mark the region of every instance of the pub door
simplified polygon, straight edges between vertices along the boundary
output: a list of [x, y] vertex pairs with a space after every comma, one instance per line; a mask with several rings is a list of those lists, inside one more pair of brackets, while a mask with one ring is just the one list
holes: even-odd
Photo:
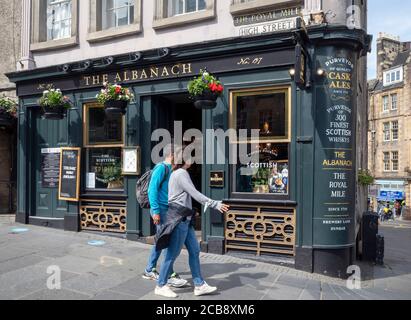
[[32, 110], [31, 115], [30, 155], [31, 171], [31, 190], [30, 194], [31, 200], [31, 216], [49, 218], [64, 218], [64, 213], [67, 209], [67, 202], [58, 200], [58, 170], [60, 151], [61, 147], [67, 146], [68, 133], [67, 130], [67, 118], [60, 120], [50, 120], [42, 119], [39, 110]]

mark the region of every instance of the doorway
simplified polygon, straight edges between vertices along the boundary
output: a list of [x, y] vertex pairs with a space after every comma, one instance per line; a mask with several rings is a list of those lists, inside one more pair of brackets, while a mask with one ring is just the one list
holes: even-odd
[[[202, 111], [194, 107], [193, 103], [190, 99], [188, 94], [170, 94], [168, 95], [164, 95], [153, 97], [153, 104], [155, 107], [155, 123], [157, 124], [156, 128], [162, 128], [166, 129], [170, 132], [172, 137], [174, 137], [174, 125], [175, 121], [181, 121], [183, 133], [189, 129], [197, 129], [202, 131]], [[193, 164], [189, 170], [190, 176], [197, 190], [202, 191], [202, 165], [198, 164]], [[193, 199], [192, 204], [197, 213], [195, 227], [196, 231], [201, 231], [201, 205]]]

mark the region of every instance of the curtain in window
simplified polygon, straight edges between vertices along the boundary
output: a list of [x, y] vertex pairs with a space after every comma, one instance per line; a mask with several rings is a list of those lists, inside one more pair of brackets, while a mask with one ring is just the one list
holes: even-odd
[[107, 29], [127, 25], [132, 24], [134, 20], [134, 0], [102, 0], [102, 29]]
[[51, 0], [47, 0], [47, 40], [53, 40], [67, 38], [71, 36], [71, 20], [72, 0], [63, 1]]

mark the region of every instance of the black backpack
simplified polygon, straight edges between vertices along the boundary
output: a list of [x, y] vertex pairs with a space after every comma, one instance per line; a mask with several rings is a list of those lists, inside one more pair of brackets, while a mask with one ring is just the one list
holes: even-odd
[[[147, 172], [137, 181], [136, 186], [136, 195], [137, 201], [142, 209], [149, 209], [150, 205], [148, 197], [148, 191], [149, 185], [153, 171], [154, 170], [151, 170]], [[160, 189], [162, 185], [166, 180], [169, 173], [169, 169], [167, 165], [163, 164], [166, 168], [166, 172], [160, 185]]]

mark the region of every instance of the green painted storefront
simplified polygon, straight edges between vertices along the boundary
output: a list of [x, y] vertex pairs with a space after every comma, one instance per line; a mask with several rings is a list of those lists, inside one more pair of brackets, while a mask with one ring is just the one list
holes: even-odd
[[[313, 272], [327, 272], [338, 275], [350, 264], [355, 254], [355, 223], [354, 212], [350, 212], [348, 239], [327, 234], [325, 240], [315, 235], [322, 232], [320, 224], [316, 224], [317, 214], [316, 200], [321, 192], [327, 192], [318, 177], [321, 170], [317, 159], [320, 137], [317, 131], [322, 114], [315, 111], [321, 103], [323, 83], [316, 73], [317, 69], [325, 67], [319, 63], [330, 58], [330, 53], [356, 60], [367, 51], [369, 38], [362, 31], [343, 28], [319, 28], [310, 29], [308, 34], [303, 29], [292, 32], [249, 38], [242, 38], [171, 48], [167, 55], [155, 50], [143, 53], [143, 58], [135, 62], [128, 60], [129, 54], [114, 58], [114, 63], [105, 66], [87, 68], [80, 62], [72, 65], [68, 73], [58, 66], [9, 74], [10, 79], [16, 83], [21, 106], [18, 129], [18, 206], [17, 221], [75, 231], [81, 231], [80, 210], [81, 202], [58, 201], [57, 188], [43, 188], [41, 180], [41, 148], [79, 147], [84, 149], [84, 109], [86, 105], [94, 103], [96, 95], [101, 88], [101, 79], [93, 84], [93, 75], [104, 74], [115, 75], [119, 72], [123, 78], [121, 83], [131, 89], [135, 95], [135, 102], [131, 103], [124, 118], [124, 137], [123, 146], [139, 146], [141, 150], [141, 168], [143, 173], [153, 167], [150, 156], [154, 144], [150, 139], [152, 131], [167, 125], [163, 110], [159, 105], [162, 98], [170, 95], [186, 93], [187, 82], [203, 67], [216, 74], [225, 86], [223, 95], [215, 109], [196, 112], [186, 108], [201, 118], [201, 129], [229, 129], [231, 100], [233, 92], [285, 88], [289, 91], [290, 133], [288, 147], [289, 195], [269, 196], [252, 192], [246, 195], [233, 193], [233, 171], [230, 165], [202, 165], [201, 170], [201, 188], [203, 193], [214, 199], [224, 199], [239, 210], [257, 210], [257, 215], [268, 208], [273, 208], [282, 214], [292, 214], [295, 224], [291, 239], [294, 243], [292, 258], [297, 268]], [[82, 153], [80, 199], [84, 201], [124, 201], [127, 214], [125, 236], [131, 240], [137, 240], [153, 234], [149, 213], [139, 208], [135, 195], [135, 187], [138, 176], [128, 175], [124, 177], [124, 192], [87, 192], [85, 170], [87, 164]], [[63, 120], [56, 121], [41, 119], [37, 101], [42, 91], [42, 84], [52, 83], [70, 97], [74, 104]], [[201, 229], [202, 251], [225, 254], [226, 234], [224, 217], [216, 212], [207, 211], [201, 218]], [[290, 70], [296, 67], [295, 46], [300, 43], [305, 50], [304, 84], [297, 84], [296, 76], [290, 76]], [[132, 69], [153, 66], [167, 66], [169, 76], [133, 79]], [[224, 172], [224, 188], [211, 187], [209, 183], [210, 172]], [[173, 66], [192, 63], [191, 69], [172, 69]], [[355, 94], [356, 79], [352, 79], [353, 97]], [[351, 200], [355, 204], [355, 195], [350, 194]], [[258, 65], [258, 57], [265, 57]], [[354, 69], [352, 76], [357, 77]]]

